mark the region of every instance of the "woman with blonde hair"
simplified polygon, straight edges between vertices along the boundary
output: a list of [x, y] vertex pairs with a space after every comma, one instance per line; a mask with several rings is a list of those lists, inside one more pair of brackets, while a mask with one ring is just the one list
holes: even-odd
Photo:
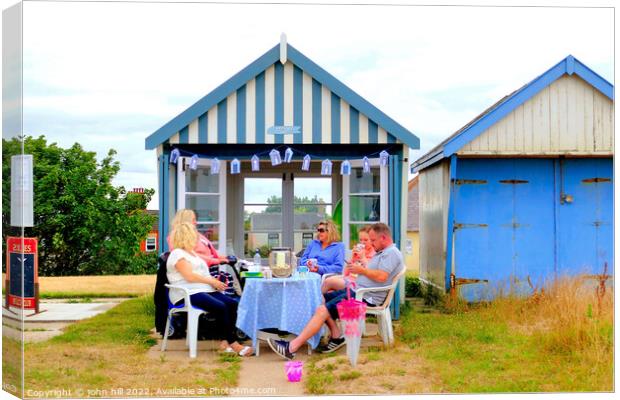
[[[215, 316], [220, 335], [224, 338], [221, 344], [222, 351], [235, 352], [242, 356], [250, 356], [254, 350], [248, 346], [244, 346], [238, 343], [235, 333], [235, 326], [238, 304], [235, 300], [220, 292], [225, 290], [227, 286], [209, 274], [208, 267], [202, 258], [198, 257], [194, 250], [199, 235], [194, 225], [187, 223], [179, 223], [169, 237], [174, 248], [167, 259], [167, 277], [170, 284], [205, 283], [205, 291], [190, 296], [192, 306], [205, 310]], [[174, 304], [182, 304], [184, 300], [184, 293], [180, 290], [171, 289], [169, 293], [170, 301]]]
[[[317, 228], [317, 238], [311, 242], [305, 250], [300, 260], [300, 264], [309, 266], [310, 271], [319, 273], [321, 275], [328, 273], [334, 273], [338, 274], [342, 273], [344, 262], [344, 245], [340, 240], [340, 236], [336, 225], [330, 220], [319, 221]], [[317, 259], [317, 265], [312, 265], [311, 259]]]
[[[217, 251], [208, 238], [199, 232], [198, 233], [198, 238], [196, 246], [194, 249], [195, 253], [206, 262], [209, 267], [225, 262], [228, 262], [228, 258], [224, 256], [219, 255]], [[183, 223], [189, 223], [195, 226], [197, 224], [196, 215], [194, 211], [190, 209], [179, 209], [177, 212], [171, 223], [171, 232], [167, 239], [169, 247], [172, 251], [174, 247], [171, 241], [172, 232], [174, 232], [175, 227]]]

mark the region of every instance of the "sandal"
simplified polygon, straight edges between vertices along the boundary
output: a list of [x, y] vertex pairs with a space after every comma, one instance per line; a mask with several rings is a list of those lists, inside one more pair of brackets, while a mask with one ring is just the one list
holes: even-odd
[[236, 352], [232, 349], [233, 348], [229, 346], [224, 349], [220, 349], [220, 352], [225, 353], [234, 353]]
[[239, 352], [238, 354], [243, 357], [247, 357], [253, 355], [254, 351], [252, 347], [248, 346], [244, 346]]

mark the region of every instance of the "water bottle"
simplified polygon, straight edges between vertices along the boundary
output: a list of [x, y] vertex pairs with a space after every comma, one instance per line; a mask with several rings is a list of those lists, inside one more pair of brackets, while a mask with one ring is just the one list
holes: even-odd
[[258, 248], [257, 248], [254, 256], [253, 259], [255, 267], [260, 271], [261, 263], [261, 258], [260, 253]]

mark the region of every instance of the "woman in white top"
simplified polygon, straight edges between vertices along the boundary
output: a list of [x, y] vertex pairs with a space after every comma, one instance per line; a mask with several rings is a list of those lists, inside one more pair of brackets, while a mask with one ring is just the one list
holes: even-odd
[[[254, 350], [248, 346], [243, 346], [236, 341], [235, 326], [238, 303], [221, 292], [226, 289], [226, 284], [211, 276], [206, 264], [194, 251], [198, 237], [198, 233], [195, 227], [188, 223], [182, 223], [173, 231], [171, 239], [174, 249], [169, 255], [167, 263], [167, 278], [171, 284], [202, 283], [206, 285], [205, 291], [191, 295], [190, 299], [193, 306], [207, 311], [216, 317], [217, 325], [223, 338], [221, 347], [229, 352], [235, 352], [242, 356], [250, 356]], [[184, 301], [182, 291], [171, 289], [169, 296], [172, 303], [181, 305]]]

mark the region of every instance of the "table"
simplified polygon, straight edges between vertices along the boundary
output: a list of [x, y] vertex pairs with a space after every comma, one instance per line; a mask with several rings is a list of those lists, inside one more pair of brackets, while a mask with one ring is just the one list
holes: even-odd
[[[236, 326], [252, 339], [253, 348], [257, 348], [257, 340], [261, 329], [273, 328], [299, 335], [314, 314], [316, 310], [323, 302], [321, 291], [321, 277], [315, 273], [307, 273], [305, 277], [275, 278], [270, 279], [258, 278], [250, 278], [246, 279], [241, 300], [239, 304]], [[311, 338], [308, 342], [313, 349], [319, 345], [322, 331]]]

